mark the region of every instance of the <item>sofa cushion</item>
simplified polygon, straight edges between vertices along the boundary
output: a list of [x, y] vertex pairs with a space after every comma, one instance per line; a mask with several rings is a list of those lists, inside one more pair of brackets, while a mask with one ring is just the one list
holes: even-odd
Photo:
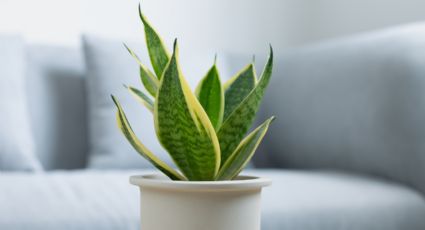
[[45, 169], [72, 169], [85, 167], [86, 163], [86, 156], [88, 151], [87, 142], [87, 132], [86, 105], [84, 68], [82, 53], [78, 47], [68, 47], [33, 44], [27, 45], [27, 61], [28, 65], [26, 81], [31, 123], [34, 133], [36, 152]]
[[270, 163], [275, 166], [298, 168], [326, 168], [343, 169], [378, 175], [399, 181], [419, 189], [425, 193], [425, 57], [425, 24], [421, 23], [365, 34], [350, 38], [333, 41], [287, 52], [284, 56], [276, 57], [275, 70], [264, 104], [264, 112], [268, 115], [273, 114], [277, 117], [264, 141]]
[[29, 122], [26, 93], [25, 88], [25, 75], [26, 65], [24, 44], [21, 38], [13, 36], [0, 36], [0, 171], [7, 170], [24, 170], [28, 171], [41, 170], [41, 165], [36, 157], [34, 149], [34, 141]]
[[[275, 230], [288, 229], [295, 230], [352, 229], [373, 230], [377, 229], [394, 230], [402, 229], [417, 230], [425, 230], [425, 200], [418, 192], [403, 186], [370, 178], [333, 172], [255, 170], [244, 173], [268, 177], [273, 180], [273, 185], [264, 189], [262, 205], [263, 212], [262, 221], [262, 230]], [[42, 175], [29, 175], [21, 173], [3, 174], [0, 178], [0, 229], [17, 230], [31, 229], [36, 230], [70, 229], [89, 230], [94, 229], [98, 230], [119, 229], [126, 230], [139, 229], [139, 192], [137, 187], [129, 184], [128, 180], [130, 175], [148, 173], [148, 171], [106, 171], [83, 170], [79, 171], [57, 171]]]
[[[143, 89], [139, 75], [139, 68], [137, 63], [126, 50], [120, 41], [105, 39], [88, 35], [83, 38], [87, 73], [88, 112], [89, 116], [89, 168], [144, 168], [151, 167], [149, 162], [136, 153], [119, 130], [116, 124], [116, 108], [110, 97], [111, 94], [117, 96], [133, 128], [140, 139], [152, 152], [172, 166], [172, 161], [167, 153], [157, 141], [151, 112], [133, 98], [123, 86], [123, 84]], [[209, 54], [192, 51], [185, 52], [181, 50], [181, 65], [190, 85], [194, 87], [212, 65], [214, 56]], [[136, 52], [144, 63], [149, 66], [149, 58], [145, 47], [139, 43], [129, 43], [130, 47]], [[221, 73], [227, 76], [223, 58], [219, 58], [219, 68], [221, 67]]]
[[282, 229], [301, 230], [331, 230], [335, 229], [354, 230], [374, 230], [378, 229], [393, 230], [407, 229], [412, 230], [425, 229], [425, 198], [420, 193], [402, 185], [378, 180], [371, 178], [335, 172], [305, 171], [297, 171], [284, 171], [256, 173], [269, 177], [273, 180], [273, 186], [264, 190], [262, 230], [278, 230]]
[[136, 230], [140, 229], [138, 222], [139, 216], [138, 201], [139, 197], [137, 188], [129, 184], [129, 176], [137, 172], [122, 171], [118, 172], [75, 170], [73, 171], [55, 171], [44, 174], [33, 174], [13, 173], [0, 175], [0, 225], [0, 229], [17, 230], [55, 230], [59, 229], [64, 230], [105, 230], [109, 229]]

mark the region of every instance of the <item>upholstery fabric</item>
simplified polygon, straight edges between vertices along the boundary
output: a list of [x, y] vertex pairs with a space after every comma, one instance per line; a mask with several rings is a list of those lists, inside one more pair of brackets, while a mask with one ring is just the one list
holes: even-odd
[[27, 45], [27, 61], [28, 67], [26, 79], [27, 85], [27, 91], [31, 122], [34, 134], [36, 146], [36, 152], [45, 169], [72, 169], [85, 167], [88, 152], [87, 141], [87, 121], [84, 66], [82, 53], [80, 49], [71, 47], [62, 47], [46, 45]]
[[41, 165], [36, 156], [34, 150], [34, 141], [29, 122], [26, 96], [25, 85], [25, 52], [23, 40], [19, 37], [15, 36], [1, 36], [0, 39], [0, 127], [0, 171], [11, 171], [15, 170], [36, 171], [41, 170]]
[[254, 175], [270, 177], [273, 181], [272, 187], [265, 189], [263, 195], [263, 204], [262, 230], [323, 230], [327, 229], [348, 230], [374, 230], [378, 229], [393, 230], [399, 230], [403, 229], [416, 230], [425, 229], [425, 201], [424, 196], [415, 190], [392, 182], [381, 181], [374, 178], [352, 175], [343, 173], [333, 172], [283, 170], [279, 171], [254, 172]]
[[[144, 89], [140, 80], [138, 64], [129, 54], [120, 41], [110, 40], [88, 35], [83, 39], [87, 73], [87, 83], [89, 126], [89, 168], [144, 168], [151, 167], [150, 163], [136, 153], [118, 129], [116, 123], [116, 108], [111, 99], [110, 94], [117, 96], [133, 128], [140, 139], [152, 152], [169, 164], [173, 164], [168, 154], [157, 141], [154, 127], [152, 114], [148, 110], [129, 94], [122, 84], [134, 86], [140, 89]], [[186, 53], [182, 51], [180, 57], [182, 70], [192, 87], [204, 76], [213, 63], [214, 55], [204, 54], [193, 52]], [[128, 45], [137, 53], [142, 61], [148, 66], [150, 62], [146, 49], [142, 44], [134, 43]], [[226, 70], [223, 59], [218, 59], [223, 74]]]
[[300, 168], [337, 168], [378, 175], [411, 185], [425, 193], [425, 34], [425, 24], [416, 24], [367, 34], [351, 38], [332, 41], [314, 46], [290, 51], [283, 56], [276, 57], [274, 76], [264, 102], [264, 112], [278, 116], [265, 139], [264, 145], [267, 149], [269, 166]]
[[[262, 210], [262, 230], [316, 230], [329, 229], [352, 230], [374, 230], [378, 229], [393, 230], [405, 229], [414, 230], [425, 230], [425, 200], [418, 192], [403, 186], [370, 178], [334, 172], [269, 170], [246, 171], [246, 174], [267, 177], [273, 179], [273, 185], [263, 189]], [[76, 171], [59, 171], [38, 175], [29, 175], [21, 173], [9, 173], [0, 177], [0, 223], [1, 229], [16, 230], [54, 230], [58, 229], [101, 230], [117, 229], [126, 230], [140, 229], [139, 219], [139, 193], [137, 187], [129, 184], [128, 176], [146, 173], [148, 171], [110, 171], [78, 170]], [[31, 196], [27, 195], [30, 187]]]

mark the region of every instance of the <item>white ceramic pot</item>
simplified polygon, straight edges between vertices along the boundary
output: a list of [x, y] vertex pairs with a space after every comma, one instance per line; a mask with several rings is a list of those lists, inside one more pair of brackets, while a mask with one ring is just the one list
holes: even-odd
[[172, 181], [161, 175], [147, 175], [143, 176], [131, 176], [130, 183], [140, 187], [141, 197], [141, 222], [142, 230], [260, 230], [261, 196], [261, 191], [262, 187], [270, 185], [271, 181], [270, 179], [247, 176], [239, 176], [237, 180], [227, 181], [194, 182], [182, 181]]

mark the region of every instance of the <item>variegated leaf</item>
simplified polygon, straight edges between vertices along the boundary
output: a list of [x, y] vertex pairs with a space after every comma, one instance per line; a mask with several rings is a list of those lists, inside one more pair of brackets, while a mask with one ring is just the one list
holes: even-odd
[[169, 53], [164, 43], [159, 35], [144, 16], [141, 11], [140, 3], [139, 6], [139, 14], [140, 18], [143, 23], [144, 27], [146, 41], [149, 54], [152, 66], [159, 80], [162, 76], [162, 74], [167, 65], [169, 61]]
[[259, 106], [271, 77], [273, 65], [273, 52], [270, 46], [270, 54], [267, 62], [262, 73], [261, 78], [258, 83], [255, 87], [239, 105], [233, 111], [223, 122], [217, 134], [218, 136], [221, 150], [222, 164], [227, 160], [230, 155], [235, 149], [251, 126], [259, 107]]
[[221, 124], [223, 118], [224, 102], [224, 96], [222, 88], [218, 70], [215, 64], [213, 66], [199, 84], [196, 89], [196, 95], [200, 103], [203, 107], [216, 131]]
[[[154, 74], [148, 69], [144, 67], [140, 66], [140, 77], [142, 82], [145, 87], [146, 90], [154, 97], [156, 96], [158, 88], [159, 83], [156, 79]], [[153, 80], [154, 79], [156, 80]]]
[[176, 41], [175, 41], [173, 54], [161, 80], [160, 85], [155, 102], [154, 113], [155, 126], [158, 138], [160, 142], [169, 153], [176, 164], [186, 177], [190, 180], [214, 180], [220, 165], [220, 150], [217, 137], [214, 128], [208, 118], [208, 116], [190, 89], [188, 84], [180, 72], [177, 55], [178, 50]]
[[124, 84], [124, 87], [128, 89], [131, 94], [132, 95], [139, 101], [148, 109], [153, 113], [153, 108], [154, 104], [153, 100], [146, 95], [141, 91], [135, 88], [130, 86], [125, 86]]
[[170, 178], [170, 179], [175, 180], [186, 180], [186, 178], [169, 166], [164, 162], [157, 157], [149, 150], [142, 144], [133, 131], [121, 106], [117, 100], [113, 95], [111, 100], [113, 100], [118, 110], [117, 115], [117, 120], [118, 126], [121, 131], [136, 151], [143, 157], [150, 162], [157, 168]]
[[225, 83], [224, 87], [225, 91], [225, 100], [224, 117], [224, 121], [231, 113], [245, 98], [251, 91], [255, 86], [257, 81], [256, 76], [255, 69], [253, 64], [249, 64], [243, 69], [229, 80]]
[[141, 80], [146, 89], [151, 95], [155, 97], [159, 85], [159, 81], [151, 71], [142, 63], [140, 59], [134, 51], [129, 48], [126, 44], [123, 44], [132, 57], [134, 58], [139, 65], [140, 69], [140, 74]]
[[216, 180], [230, 180], [236, 177], [243, 169], [248, 163], [254, 154], [257, 148], [261, 142], [267, 131], [270, 124], [274, 119], [274, 117], [271, 117], [253, 131], [245, 138], [242, 141], [235, 150], [228, 158], [221, 168], [217, 176]]

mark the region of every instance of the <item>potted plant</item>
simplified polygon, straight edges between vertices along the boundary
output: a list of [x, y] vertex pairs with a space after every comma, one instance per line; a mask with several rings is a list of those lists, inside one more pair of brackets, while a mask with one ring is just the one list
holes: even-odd
[[150, 71], [130, 48], [126, 48], [139, 64], [141, 80], [147, 93], [130, 86], [126, 88], [152, 113], [158, 140], [170, 155], [178, 169], [173, 168], [154, 155], [135, 135], [118, 100], [113, 95], [112, 98], [117, 108], [117, 120], [119, 128], [137, 152], [151, 163], [164, 174], [132, 176], [129, 182], [140, 187], [141, 195], [141, 216], [142, 230], [260, 230], [260, 197], [262, 187], [272, 184], [270, 179], [238, 175], [249, 161], [266, 133], [268, 128], [274, 117], [270, 118], [246, 135], [253, 122], [263, 96], [272, 74], [273, 58], [272, 48], [261, 76], [258, 81], [253, 63], [248, 65], [223, 85], [215, 62], [197, 87], [195, 93], [191, 91], [180, 70], [179, 64], [177, 39], [174, 41], [173, 52], [169, 53], [161, 38], [142, 13], [139, 6], [139, 14], [144, 27], [147, 46], [153, 71]]

